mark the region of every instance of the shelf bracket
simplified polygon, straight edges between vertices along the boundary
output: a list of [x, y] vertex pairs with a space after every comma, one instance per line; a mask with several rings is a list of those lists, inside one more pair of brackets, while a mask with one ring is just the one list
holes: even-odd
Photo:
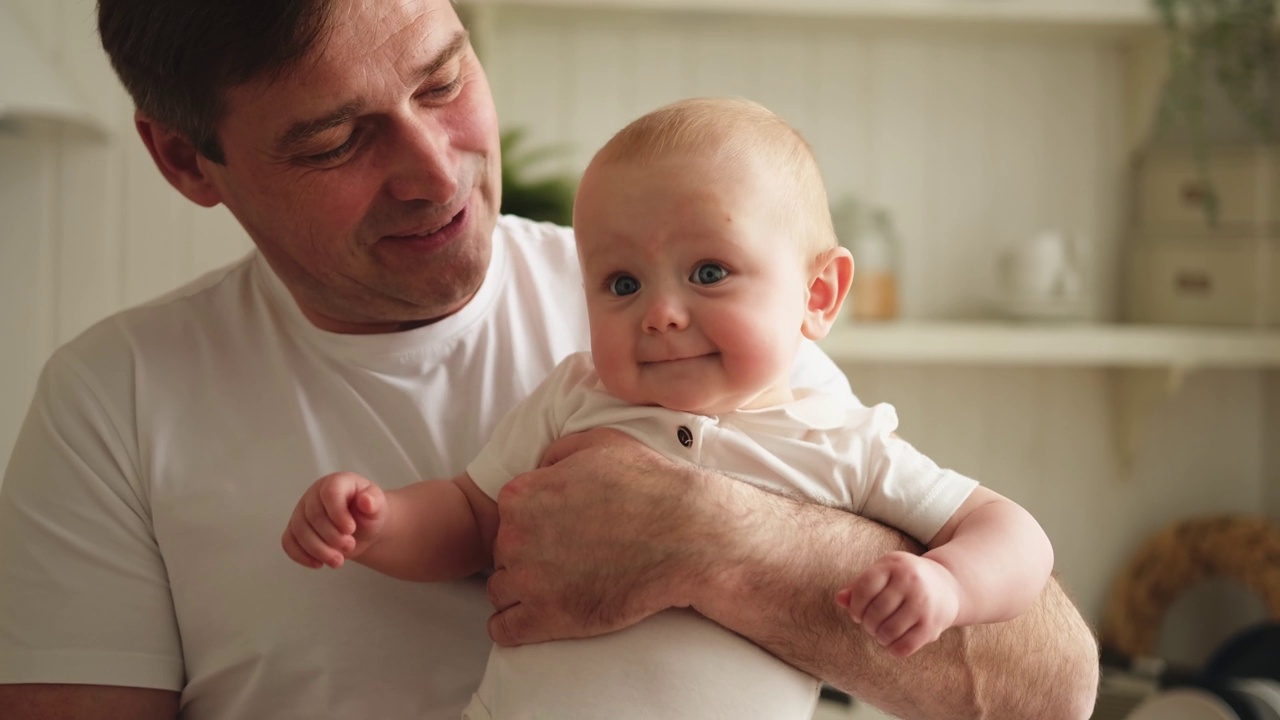
[[1123, 478], [1130, 478], [1145, 437], [1146, 428], [1154, 412], [1169, 398], [1177, 394], [1195, 368], [1188, 366], [1173, 366], [1166, 368], [1111, 368], [1110, 373], [1113, 433], [1115, 450]]

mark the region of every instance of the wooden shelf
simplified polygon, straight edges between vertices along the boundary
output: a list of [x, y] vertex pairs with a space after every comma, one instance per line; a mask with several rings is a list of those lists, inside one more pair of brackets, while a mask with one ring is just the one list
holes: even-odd
[[463, 5], [494, 8], [511, 7], [632, 10], [645, 11], [741, 14], [762, 14], [926, 21], [970, 21], [1019, 24], [1100, 26], [1120, 28], [1154, 27], [1156, 18], [1149, 0], [460, 0]]
[[1038, 324], [1007, 322], [903, 322], [843, 324], [819, 344], [837, 363], [890, 362], [929, 364], [1080, 366], [1190, 370], [1202, 368], [1280, 368], [1280, 330], [1269, 330], [1109, 324]]

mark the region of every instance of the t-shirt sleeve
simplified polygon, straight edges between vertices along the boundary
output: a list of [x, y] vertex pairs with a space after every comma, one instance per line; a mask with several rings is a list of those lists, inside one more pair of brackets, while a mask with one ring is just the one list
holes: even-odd
[[862, 411], [862, 425], [856, 429], [853, 456], [858, 466], [850, 474], [851, 481], [858, 485], [852, 492], [855, 502], [855, 512], [899, 529], [923, 543], [928, 543], [959, 508], [977, 486], [978, 482], [952, 470], [939, 467], [934, 461], [894, 433], [898, 424], [896, 413], [890, 405], [880, 404]]
[[165, 565], [153, 532], [147, 491], [138, 475], [132, 423], [110, 403], [74, 358], [59, 352], [47, 363], [14, 449], [0, 491], [0, 683], [59, 683], [111, 685], [181, 690], [184, 677], [181, 646]]
[[480, 489], [495, 500], [503, 485], [517, 475], [537, 468], [550, 445], [561, 435], [571, 405], [585, 390], [584, 379], [593, 372], [586, 354], [580, 353], [568, 357], [556, 367], [531, 395], [515, 406], [499, 423], [488, 441], [477, 456], [467, 467], [466, 472]]

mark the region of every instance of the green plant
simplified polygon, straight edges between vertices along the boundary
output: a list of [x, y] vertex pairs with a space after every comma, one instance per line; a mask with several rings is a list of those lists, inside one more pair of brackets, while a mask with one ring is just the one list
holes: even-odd
[[1246, 122], [1256, 139], [1263, 142], [1275, 141], [1280, 135], [1280, 118], [1276, 117], [1277, 86], [1280, 79], [1280, 38], [1277, 34], [1277, 0], [1151, 0], [1161, 19], [1169, 44], [1170, 75], [1161, 111], [1162, 121], [1166, 126], [1179, 125], [1189, 139], [1204, 187], [1204, 207], [1210, 224], [1217, 223], [1219, 202], [1209, 177], [1209, 139], [1208, 113], [1212, 89], [1217, 88], [1228, 103]]
[[502, 160], [502, 194], [501, 212], [541, 221], [548, 221], [563, 225], [572, 224], [572, 209], [576, 186], [575, 180], [565, 174], [533, 175], [537, 165], [566, 152], [562, 146], [545, 146], [525, 150], [525, 131], [521, 128], [506, 130], [501, 134], [500, 145]]

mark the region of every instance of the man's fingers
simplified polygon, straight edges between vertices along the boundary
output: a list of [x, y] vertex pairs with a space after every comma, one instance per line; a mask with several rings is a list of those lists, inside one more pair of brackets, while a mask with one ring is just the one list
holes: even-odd
[[563, 436], [554, 441], [548, 448], [539, 464], [538, 468], [544, 468], [555, 464], [567, 457], [577, 452], [587, 445], [584, 437], [585, 433], [576, 433]]
[[495, 644], [502, 646], [514, 646], [537, 641], [525, 636], [527, 632], [527, 613], [522, 605], [516, 604], [492, 615], [488, 622], [488, 633]]
[[560, 437], [549, 446], [539, 465], [540, 468], [548, 467], [582, 450], [592, 447], [605, 445], [620, 441], [630, 441], [635, 442], [631, 437], [620, 431], [609, 428], [597, 428]]
[[488, 629], [491, 638], [497, 645], [508, 646], [526, 645], [554, 640], [578, 638], [587, 636], [577, 626], [559, 614], [546, 614], [529, 605], [518, 603], [494, 614], [489, 618]]
[[488, 600], [495, 610], [499, 612], [503, 611], [517, 603], [510, 588], [510, 572], [499, 566], [489, 577], [486, 586]]

